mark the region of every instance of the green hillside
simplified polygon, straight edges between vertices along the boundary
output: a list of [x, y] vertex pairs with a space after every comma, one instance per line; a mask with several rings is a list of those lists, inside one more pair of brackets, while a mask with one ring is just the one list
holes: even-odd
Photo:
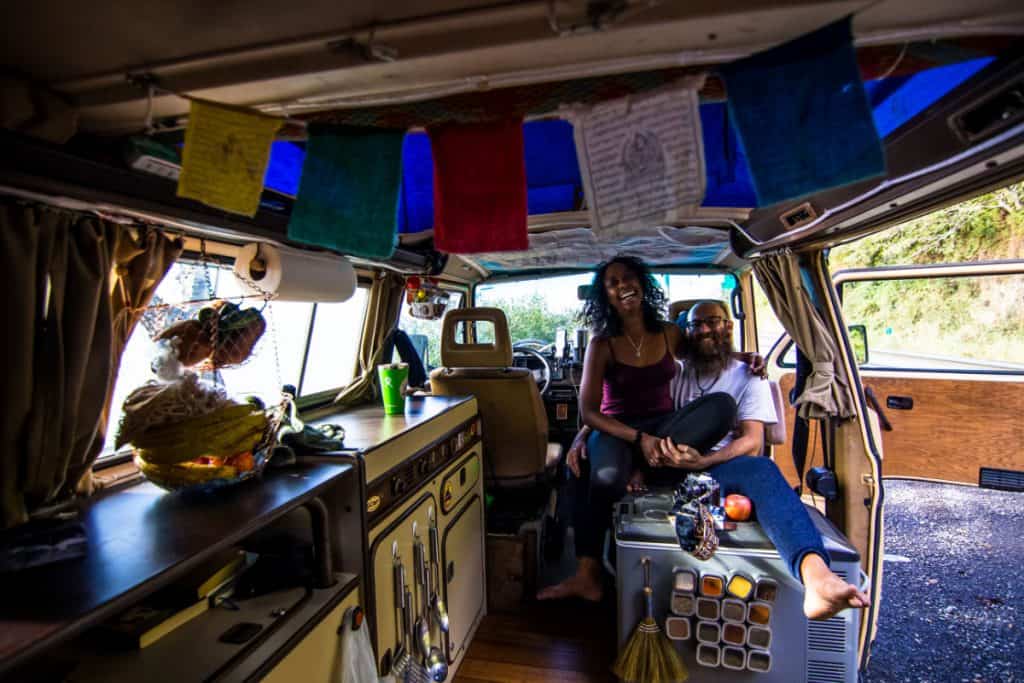
[[[863, 323], [868, 327], [869, 345], [873, 348], [944, 357], [1016, 363], [1024, 363], [1024, 275], [988, 277], [966, 277], [937, 280], [908, 280], [847, 284], [844, 288], [844, 316], [849, 324]], [[830, 253], [830, 269], [834, 273], [843, 269], [897, 265], [969, 262], [1024, 258], [1024, 182], [962, 203], [836, 249]]]

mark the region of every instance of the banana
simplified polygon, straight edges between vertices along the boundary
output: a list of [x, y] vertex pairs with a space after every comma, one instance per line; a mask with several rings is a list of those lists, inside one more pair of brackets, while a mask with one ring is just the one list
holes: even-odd
[[144, 459], [151, 464], [171, 465], [192, 460], [202, 455], [227, 456], [253, 449], [262, 439], [267, 428], [268, 422], [266, 415], [259, 411], [252, 411], [251, 407], [246, 406], [249, 413], [224, 423], [210, 423], [198, 429], [191, 429], [188, 421], [183, 422], [180, 430], [172, 436], [170, 432], [165, 431], [163, 440], [158, 439], [147, 432], [146, 439], [138, 439], [133, 443]]
[[230, 466], [217, 466], [201, 465], [197, 463], [185, 463], [168, 465], [148, 462], [142, 455], [137, 453], [135, 459], [135, 463], [146, 478], [161, 486], [168, 488], [178, 488], [191, 485], [206, 483], [216, 479], [234, 479], [238, 473], [237, 468]]
[[160, 445], [182, 441], [189, 435], [195, 434], [207, 429], [219, 429], [229, 423], [254, 413], [252, 405], [247, 404], [225, 406], [204, 415], [190, 418], [148, 429], [133, 440], [133, 445], [144, 448], [154, 445]]

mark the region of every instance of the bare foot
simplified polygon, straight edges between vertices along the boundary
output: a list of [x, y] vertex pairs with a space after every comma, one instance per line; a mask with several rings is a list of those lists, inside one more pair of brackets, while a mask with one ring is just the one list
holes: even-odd
[[815, 553], [809, 553], [801, 563], [801, 574], [805, 587], [804, 612], [809, 619], [827, 620], [847, 608], [863, 608], [870, 604], [870, 598], [855, 586], [846, 582], [830, 570], [821, 557]]
[[627, 484], [626, 490], [630, 493], [642, 493], [647, 491], [644, 472], [638, 469], [634, 470]]
[[562, 599], [572, 597], [578, 597], [591, 602], [599, 602], [603, 594], [600, 566], [594, 558], [580, 557], [576, 574], [555, 585], [547, 587], [538, 592], [537, 599], [542, 600]]

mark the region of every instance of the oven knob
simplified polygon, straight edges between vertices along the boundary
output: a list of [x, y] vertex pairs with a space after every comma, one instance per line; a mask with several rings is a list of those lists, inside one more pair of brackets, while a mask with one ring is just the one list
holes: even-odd
[[396, 475], [392, 478], [391, 485], [391, 491], [393, 496], [400, 496], [406, 492], [406, 482], [401, 477]]

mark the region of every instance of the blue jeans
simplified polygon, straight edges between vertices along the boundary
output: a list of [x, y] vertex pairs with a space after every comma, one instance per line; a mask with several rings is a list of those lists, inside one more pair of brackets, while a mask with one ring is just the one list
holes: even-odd
[[820, 535], [803, 504], [788, 484], [776, 464], [766, 457], [756, 456], [737, 456], [725, 462], [708, 468], [707, 472], [719, 482], [723, 497], [731, 493], [740, 493], [752, 501], [757, 520], [768, 537], [772, 542], [796, 579], [801, 582], [800, 565], [807, 553], [818, 553], [828, 565], [829, 558]]

